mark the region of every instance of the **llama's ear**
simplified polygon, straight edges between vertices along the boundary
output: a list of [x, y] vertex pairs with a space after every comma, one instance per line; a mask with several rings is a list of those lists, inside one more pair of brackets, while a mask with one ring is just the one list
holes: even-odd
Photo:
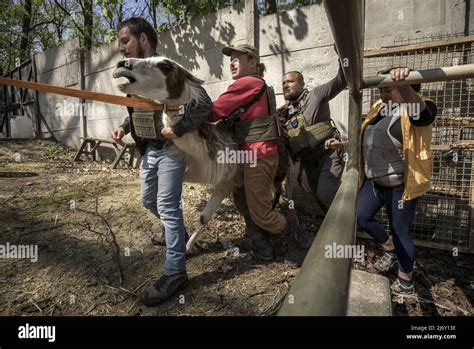
[[155, 63], [156, 67], [158, 67], [164, 75], [168, 75], [172, 70], [173, 68], [172, 64], [169, 60], [165, 59]]
[[187, 72], [182, 69], [176, 65], [166, 76], [166, 84], [169, 95], [168, 98], [171, 99], [176, 99], [180, 97], [184, 89], [185, 83], [187, 76]]
[[201, 85], [205, 82], [204, 81], [191, 74], [191, 73], [187, 71], [187, 77], [190, 81], [195, 83]]
[[205, 82], [204, 81], [200, 79], [195, 76], [188, 70], [181, 65], [175, 62], [175, 64], [185, 72], [186, 78], [187, 79], [194, 83], [201, 85]]

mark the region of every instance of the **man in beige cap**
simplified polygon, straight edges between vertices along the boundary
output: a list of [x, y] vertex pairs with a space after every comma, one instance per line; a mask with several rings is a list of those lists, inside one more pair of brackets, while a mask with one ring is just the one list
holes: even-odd
[[246, 224], [246, 230], [252, 244], [252, 252], [262, 260], [273, 260], [273, 250], [268, 238], [268, 234], [277, 235], [285, 235], [288, 239], [290, 247], [286, 260], [293, 264], [300, 265], [312, 241], [313, 236], [291, 222], [287, 222], [284, 216], [272, 208], [273, 179], [277, 170], [279, 161], [277, 140], [279, 132], [275, 132], [276, 124], [272, 115], [275, 110], [274, 96], [269, 95], [266, 84], [262, 77], [265, 68], [255, 47], [245, 44], [232, 47], [225, 47], [222, 51], [226, 56], [230, 56], [230, 69], [234, 82], [228, 88], [213, 104], [212, 112], [208, 120], [212, 122], [224, 119], [228, 123], [233, 125], [235, 139], [244, 153], [256, 155], [256, 164], [243, 163], [244, 185], [233, 192], [234, 203], [239, 211], [244, 217]]

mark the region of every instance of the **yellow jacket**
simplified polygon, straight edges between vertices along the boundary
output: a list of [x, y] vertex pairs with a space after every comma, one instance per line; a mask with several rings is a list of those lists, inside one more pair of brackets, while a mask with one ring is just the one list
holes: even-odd
[[[432, 156], [430, 148], [432, 133], [432, 125], [424, 126], [413, 126], [410, 121], [406, 110], [401, 117], [401, 123], [403, 139], [404, 169], [404, 192], [401, 200], [407, 201], [418, 197], [429, 191], [431, 186], [431, 179], [430, 179], [432, 163]], [[378, 100], [371, 108], [361, 127], [359, 174], [359, 188], [363, 184], [365, 177], [362, 155], [362, 144], [364, 137], [365, 128], [376, 118], [383, 106], [382, 100]], [[422, 97], [425, 102], [427, 99]]]

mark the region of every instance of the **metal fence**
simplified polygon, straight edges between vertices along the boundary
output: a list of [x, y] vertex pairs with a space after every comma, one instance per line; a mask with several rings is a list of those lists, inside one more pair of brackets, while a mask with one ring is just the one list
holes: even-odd
[[[431, 191], [420, 199], [412, 225], [412, 233], [416, 244], [449, 249], [457, 247], [461, 250], [474, 252], [474, 222], [471, 223], [473, 206], [473, 178], [474, 124], [474, 103], [473, 78], [455, 80], [434, 82], [422, 84], [421, 94], [435, 102], [438, 108], [438, 115], [433, 127], [432, 142], [433, 162]], [[423, 43], [418, 40], [411, 40], [414, 44], [374, 50], [366, 50], [364, 61], [364, 76], [372, 76], [381, 70], [393, 67], [408, 67], [419, 70], [460, 65], [473, 63], [472, 46], [474, 42], [474, 35], [462, 37], [451, 35], [443, 39], [431, 41], [440, 37], [425, 37]], [[379, 97], [378, 89], [364, 89], [363, 114], [367, 113], [370, 107]], [[379, 215], [389, 230], [386, 212], [384, 208]]]
[[[409, 83], [413, 81], [439, 81], [425, 84], [422, 92], [438, 105], [438, 118], [435, 125], [432, 150], [434, 150], [433, 189], [421, 199], [413, 226], [417, 242], [447, 247], [452, 246], [473, 250], [472, 217], [472, 157], [471, 148], [472, 140], [471, 81], [474, 77], [474, 67], [471, 63], [471, 46], [474, 37], [450, 38], [437, 42], [433, 42], [366, 51], [362, 58], [364, 11], [364, 1], [342, 0], [337, 1], [323, 0], [339, 55], [356, 64], [345, 70], [349, 88], [349, 140], [347, 150], [349, 157], [341, 185], [308, 253], [299, 274], [289, 291], [293, 304], [288, 300], [283, 301], [278, 315], [346, 315], [352, 262], [351, 258], [332, 259], [324, 258], [324, 247], [331, 243], [346, 245], [354, 242], [356, 226], [355, 218], [357, 189], [360, 129], [360, 116], [368, 111], [373, 102], [379, 97], [376, 89], [364, 89], [364, 102], [362, 106], [360, 89], [369, 86], [391, 86]], [[403, 82], [384, 81], [389, 77], [374, 77], [377, 71], [394, 66], [408, 66], [421, 70]], [[455, 80], [464, 76], [470, 79]], [[362, 79], [362, 64], [364, 75], [367, 79]], [[464, 64], [464, 67], [450, 67]], [[382, 212], [382, 218], [386, 219], [386, 215]]]
[[339, 54], [355, 64], [351, 64], [351, 69], [345, 68], [345, 75], [348, 82], [349, 92], [349, 113], [348, 136], [352, 141], [347, 146], [348, 159], [340, 187], [309, 251], [297, 278], [294, 282], [289, 292], [293, 301], [284, 301], [278, 315], [318, 315], [326, 316], [330, 315], [341, 316], [347, 313], [348, 300], [352, 263], [352, 258], [325, 258], [325, 248], [333, 244], [344, 246], [353, 245], [355, 241], [356, 221], [356, 202], [357, 192], [360, 126], [362, 94], [362, 74], [364, 31], [364, 1], [342, 0], [336, 1], [324, 0], [325, 8]]

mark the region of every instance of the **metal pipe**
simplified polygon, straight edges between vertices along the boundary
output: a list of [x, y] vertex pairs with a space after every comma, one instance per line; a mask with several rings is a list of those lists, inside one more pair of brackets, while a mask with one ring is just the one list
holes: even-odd
[[313, 315], [322, 316], [346, 316], [352, 263], [352, 258], [326, 258], [326, 253], [328, 248], [332, 249], [336, 245], [348, 246], [354, 244], [356, 215], [355, 204], [356, 206], [358, 173], [357, 169], [349, 169], [344, 174], [342, 183], [331, 206], [307, 255], [298, 276], [292, 285], [287, 295], [283, 301], [278, 316], [309, 316]]
[[345, 75], [350, 91], [356, 89], [360, 90], [362, 87], [362, 80], [363, 72], [362, 68], [364, 55], [364, 38], [363, 34], [364, 28], [364, 20], [365, 0], [324, 0], [323, 2], [332, 31], [338, 53], [341, 60]]
[[346, 169], [354, 169], [359, 170], [360, 150], [360, 131], [361, 127], [362, 105], [362, 94], [360, 90], [355, 90], [349, 93], [349, 106], [348, 133], [348, 137], [349, 141], [346, 147], [347, 154], [346, 159]]
[[364, 78], [363, 83], [364, 88], [378, 88], [392, 86], [399, 86], [403, 85], [424, 83], [459, 79], [474, 78], [474, 64], [466, 64], [455, 66], [445, 67], [414, 71], [411, 71], [409, 75], [403, 81], [393, 81], [390, 76], [390, 74], [386, 74]]
[[347, 152], [347, 162], [341, 185], [308, 253], [298, 276], [283, 303], [278, 315], [282, 316], [297, 315], [341, 316], [346, 315], [352, 263], [352, 258], [328, 258], [327, 251], [335, 246], [351, 246], [355, 243], [356, 220], [356, 202], [358, 187], [359, 140], [360, 136], [361, 102], [362, 98], [361, 91], [362, 83], [364, 12], [365, 4], [364, 0], [340, 0], [336, 1], [324, 0], [324, 4], [349, 87], [349, 132], [348, 136], [351, 141], [348, 145]]

